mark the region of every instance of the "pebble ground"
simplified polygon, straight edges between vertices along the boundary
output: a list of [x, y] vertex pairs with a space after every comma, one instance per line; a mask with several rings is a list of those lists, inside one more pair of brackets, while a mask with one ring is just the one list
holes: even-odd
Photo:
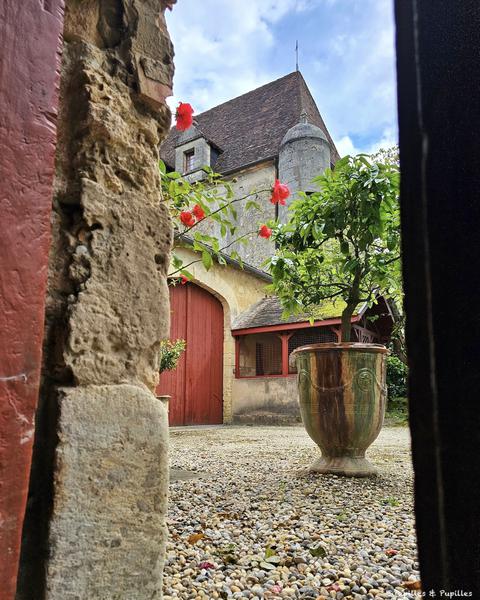
[[290, 599], [317, 600], [415, 598], [414, 589], [419, 578], [412, 504], [412, 475], [409, 434], [406, 428], [385, 427], [367, 455], [381, 471], [378, 478], [352, 479], [333, 476], [304, 474], [319, 452], [304, 430], [300, 427], [229, 427], [171, 430], [171, 456], [172, 476], [168, 525], [170, 533], [164, 577], [164, 599], [198, 600], [224, 598], [261, 600]]

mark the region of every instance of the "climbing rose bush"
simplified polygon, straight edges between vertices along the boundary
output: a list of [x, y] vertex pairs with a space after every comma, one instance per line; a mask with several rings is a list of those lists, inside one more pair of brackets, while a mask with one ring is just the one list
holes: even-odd
[[[244, 203], [243, 212], [262, 209], [259, 203], [260, 194], [271, 192], [270, 203], [285, 205], [290, 193], [289, 187], [276, 179], [271, 189], [255, 190], [241, 197], [235, 197], [232, 185], [209, 167], [203, 167], [204, 176], [201, 180], [192, 182], [177, 172], [168, 172], [164, 163], [160, 161], [159, 165], [162, 178], [163, 199], [167, 202], [174, 225], [174, 239], [177, 244], [183, 243], [199, 253], [199, 258], [186, 264], [174, 253], [172, 261], [173, 269], [169, 274], [175, 283], [184, 284], [194, 277], [188, 270], [188, 266], [201, 261], [206, 270], [210, 269], [215, 259], [221, 265], [226, 265], [225, 251], [242, 266], [242, 260], [237, 250], [229, 248], [235, 244], [248, 244], [253, 234], [265, 239], [271, 238], [274, 221], [261, 224], [253, 230], [237, 236], [237, 218], [236, 203]], [[176, 128], [181, 131], [187, 130], [193, 123], [193, 109], [190, 104], [180, 102], [176, 111]], [[222, 246], [220, 241], [228, 237], [228, 242]], [[205, 225], [198, 229], [198, 225], [205, 221]]]
[[[242, 259], [237, 250], [230, 248], [235, 244], [247, 244], [254, 235], [268, 240], [272, 235], [272, 227], [275, 221], [259, 224], [256, 228], [236, 236], [238, 226], [236, 204], [243, 203], [244, 214], [254, 210], [260, 210], [262, 206], [259, 202], [264, 194], [269, 192], [274, 193], [274, 188], [255, 190], [241, 197], [235, 197], [231, 183], [224, 180], [221, 175], [215, 173], [208, 167], [204, 167], [204, 180], [191, 182], [184, 178], [178, 172], [167, 172], [165, 164], [160, 160], [160, 169], [162, 176], [162, 187], [164, 200], [167, 204], [174, 224], [174, 240], [176, 244], [184, 244], [199, 253], [199, 257], [186, 264], [174, 252], [172, 260], [173, 267], [168, 276], [178, 283], [183, 284], [194, 278], [188, 267], [198, 262], [202, 262], [205, 269], [209, 270], [215, 261], [222, 265], [226, 264], [225, 251], [242, 266]], [[284, 186], [283, 195], [289, 187]], [[222, 245], [223, 239], [228, 240]], [[198, 228], [202, 224], [206, 225]]]

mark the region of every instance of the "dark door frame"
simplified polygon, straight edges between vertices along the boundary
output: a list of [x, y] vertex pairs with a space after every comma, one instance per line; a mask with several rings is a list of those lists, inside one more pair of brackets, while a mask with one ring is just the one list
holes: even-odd
[[398, 91], [400, 140], [403, 259], [406, 299], [407, 329], [406, 333], [410, 366], [410, 418], [415, 479], [415, 506], [421, 574], [424, 592], [440, 594], [441, 590], [471, 593], [471, 597], [480, 599], [480, 362], [479, 358], [480, 326], [477, 304], [480, 285], [480, 0], [396, 0]]
[[1, 0], [0, 7], [0, 203], [0, 488], [0, 600], [12, 600], [15, 595], [21, 536], [27, 499], [34, 434], [34, 424], [40, 379], [48, 257], [50, 242], [50, 224], [58, 99], [59, 64], [62, 41], [64, 0], [59, 0]]

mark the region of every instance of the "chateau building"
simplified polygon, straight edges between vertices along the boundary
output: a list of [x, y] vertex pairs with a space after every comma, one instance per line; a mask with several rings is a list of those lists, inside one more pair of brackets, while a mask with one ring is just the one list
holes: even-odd
[[[276, 218], [285, 223], [289, 206], [298, 191], [316, 191], [312, 179], [339, 160], [339, 154], [301, 73], [296, 71], [279, 79], [224, 103], [196, 116], [193, 126], [183, 133], [173, 128], [161, 147], [161, 156], [168, 168], [181, 173], [191, 180], [202, 179], [206, 165], [233, 182], [235, 197], [240, 198], [255, 190], [263, 190], [258, 197], [259, 209], [246, 212], [242, 201], [237, 204], [237, 235], [247, 235], [248, 245], [237, 244], [227, 237], [221, 241], [242, 258], [243, 267], [226, 253], [227, 265], [216, 264], [207, 272], [200, 264], [190, 267], [195, 279], [185, 285], [171, 287], [171, 339], [182, 338], [187, 342], [186, 351], [175, 371], [162, 374], [157, 392], [170, 395], [170, 425], [252, 422], [284, 423], [299, 420], [295, 367], [289, 363], [289, 356], [294, 349], [304, 344], [339, 340], [340, 306], [329, 305], [321, 308], [320, 317], [312, 325], [307, 318], [282, 319], [278, 298], [267, 295], [265, 289], [271, 279], [263, 266], [265, 259], [274, 253], [274, 242], [257, 237], [258, 224]], [[369, 310], [362, 309], [352, 317], [353, 339], [364, 341], [383, 341], [391, 333], [391, 319], [385, 302], [374, 309], [381, 316], [368, 325]], [[291, 192], [285, 207], [269, 203], [270, 191], [275, 179], [287, 184]], [[194, 252], [186, 246], [176, 248], [176, 253], [188, 263], [194, 260]]]

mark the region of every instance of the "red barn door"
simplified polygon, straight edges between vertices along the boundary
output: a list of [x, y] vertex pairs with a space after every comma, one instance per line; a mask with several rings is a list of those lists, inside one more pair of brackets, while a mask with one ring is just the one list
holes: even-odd
[[174, 371], [166, 372], [161, 375], [157, 392], [170, 395], [169, 417], [170, 425], [190, 425], [221, 424], [223, 420], [223, 365], [224, 319], [222, 305], [214, 296], [205, 290], [191, 283], [170, 287], [171, 313], [171, 339], [186, 339], [186, 350]]

